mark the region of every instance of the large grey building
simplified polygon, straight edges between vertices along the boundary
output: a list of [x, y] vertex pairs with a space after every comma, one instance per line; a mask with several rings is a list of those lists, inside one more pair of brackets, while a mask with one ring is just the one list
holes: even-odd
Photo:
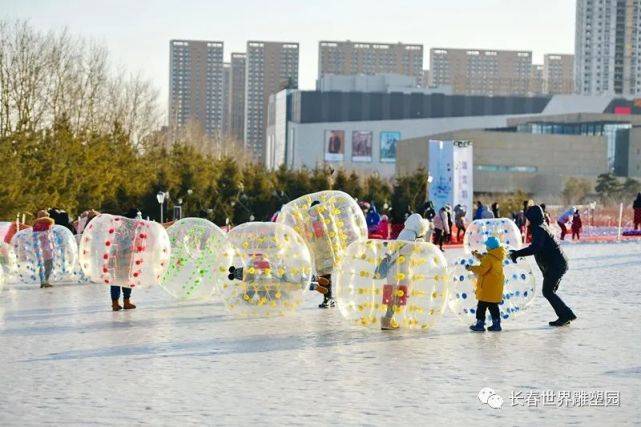
[[226, 136], [230, 134], [231, 130], [231, 86], [232, 72], [230, 63], [224, 63], [223, 66], [223, 118], [222, 133]]
[[515, 96], [528, 95], [530, 91], [530, 85], [532, 62], [532, 51], [524, 51], [431, 48], [430, 53], [430, 65], [431, 83], [436, 86], [451, 85], [455, 94], [476, 95], [490, 95]]
[[576, 91], [581, 94], [596, 95], [607, 94], [634, 96], [641, 94], [641, 59], [640, 55], [641, 33], [641, 0], [576, 0], [575, 69], [574, 75]]
[[168, 123], [170, 127], [181, 127], [192, 121], [199, 124], [208, 136], [218, 136], [222, 132], [224, 115], [223, 96], [223, 41], [170, 40], [170, 53]]
[[398, 43], [394, 44], [375, 42], [354, 42], [349, 41], [320, 41], [318, 53], [318, 79], [330, 74], [345, 75], [370, 74], [400, 74], [414, 77], [417, 85], [421, 85], [423, 78], [423, 44], [408, 44]]
[[246, 53], [233, 52], [231, 55], [231, 74], [230, 97], [230, 135], [239, 141], [243, 141], [244, 137], [245, 98], [245, 85]]
[[266, 141], [265, 134], [267, 119], [269, 96], [285, 88], [298, 88], [299, 43], [286, 42], [248, 41], [247, 46], [245, 96], [245, 114], [244, 139], [245, 147], [255, 160], [265, 162], [265, 145]]
[[[272, 98], [267, 132], [270, 157], [266, 161], [268, 168], [277, 168], [283, 164], [290, 168], [330, 166], [365, 173], [376, 173], [387, 178], [394, 177], [397, 143], [402, 140], [467, 129], [499, 128], [508, 126], [508, 120], [520, 117], [534, 117], [564, 114], [613, 113], [623, 108], [634, 114], [641, 114], [641, 106], [637, 107], [633, 101], [611, 97], [567, 95], [543, 96], [472, 96], [422, 92], [312, 91], [281, 91]], [[618, 131], [619, 127], [609, 125], [592, 131], [606, 135], [613, 131]], [[608, 149], [616, 145], [608, 144]]]

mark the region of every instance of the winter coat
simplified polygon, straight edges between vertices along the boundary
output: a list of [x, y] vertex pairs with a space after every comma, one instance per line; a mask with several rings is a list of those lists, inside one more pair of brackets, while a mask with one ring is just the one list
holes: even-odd
[[637, 224], [641, 223], [641, 194], [639, 194], [635, 200], [633, 204], [634, 216], [634, 223]]
[[381, 220], [378, 226], [377, 232], [381, 235], [382, 239], [386, 240], [390, 238], [390, 225], [388, 217], [386, 215], [382, 215], [384, 216], [381, 216]]
[[33, 232], [37, 232], [46, 231], [50, 229], [54, 224], [55, 223], [53, 219], [49, 217], [41, 217], [43, 218], [39, 218], [34, 222], [33, 227]]
[[410, 215], [405, 222], [404, 227], [400, 234], [398, 235], [397, 240], [410, 241], [415, 241], [423, 238], [429, 230], [430, 225], [429, 221], [422, 218], [420, 214], [415, 213]]
[[423, 217], [428, 220], [432, 221], [436, 215], [435, 208], [434, 210], [433, 204], [431, 201], [427, 201], [429, 202], [426, 202], [423, 208]]
[[572, 216], [573, 218], [574, 211], [575, 210], [571, 209], [563, 213], [558, 219], [558, 223], [565, 224], [571, 221]]
[[439, 211], [438, 215], [434, 218], [434, 228], [440, 230], [442, 230], [445, 235], [450, 234], [450, 230], [448, 220], [448, 216], [447, 211], [443, 208], [442, 207]]
[[477, 276], [476, 289], [476, 296], [478, 301], [494, 303], [500, 303], [503, 299], [503, 288], [505, 280], [503, 266], [503, 262], [506, 256], [506, 251], [504, 247], [500, 246], [498, 248], [490, 250], [485, 254], [480, 256], [480, 265], [473, 266], [469, 269]]
[[464, 228], [465, 226], [465, 217], [467, 214], [466, 209], [461, 205], [457, 205], [454, 207], [455, 223], [458, 228]]
[[580, 231], [582, 227], [582, 221], [580, 215], [576, 214], [573, 217], [572, 222], [572, 226], [571, 226], [573, 231]]
[[381, 220], [381, 217], [378, 213], [374, 204], [372, 202], [370, 209], [367, 214], [366, 217], [366, 221], [368, 229], [371, 232], [376, 231], [377, 228]]
[[529, 207], [526, 213], [526, 217], [530, 223], [530, 230], [532, 237], [531, 243], [528, 247], [515, 251], [513, 255], [515, 258], [534, 255], [536, 261], [543, 274], [554, 271], [558, 272], [567, 270], [568, 266], [567, 259], [559, 244], [545, 222], [543, 212], [539, 205]]

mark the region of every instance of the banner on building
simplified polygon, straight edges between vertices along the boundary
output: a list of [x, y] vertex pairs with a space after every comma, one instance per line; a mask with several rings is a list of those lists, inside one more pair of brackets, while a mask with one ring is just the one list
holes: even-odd
[[398, 141], [401, 139], [401, 132], [381, 132], [380, 137], [380, 162], [396, 162], [396, 150]]
[[473, 209], [473, 149], [470, 141], [451, 141], [429, 140], [429, 173], [432, 178], [429, 188], [428, 196], [438, 210], [445, 205], [453, 207], [459, 204], [465, 207], [470, 217]]
[[372, 162], [372, 132], [366, 131], [352, 131], [352, 162]]
[[339, 162], [344, 160], [345, 142], [345, 132], [341, 130], [325, 130], [325, 160], [333, 162]]

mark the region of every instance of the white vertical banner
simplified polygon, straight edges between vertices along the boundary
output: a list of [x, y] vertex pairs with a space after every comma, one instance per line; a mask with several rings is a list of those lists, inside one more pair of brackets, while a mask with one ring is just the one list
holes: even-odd
[[432, 177], [432, 181], [429, 185], [428, 197], [434, 203], [436, 210], [448, 204], [453, 208], [459, 203], [466, 208], [469, 220], [472, 216], [473, 206], [473, 149], [470, 141], [451, 141], [429, 140], [429, 173]]
[[472, 219], [473, 205], [473, 147], [471, 141], [453, 141], [453, 156], [454, 172], [453, 180], [454, 184], [453, 199], [452, 206], [459, 204], [466, 208], [467, 216], [468, 221]]
[[429, 140], [429, 167], [428, 172], [432, 177], [432, 181], [429, 185], [429, 198], [433, 203], [436, 211], [447, 204], [451, 204], [453, 201], [454, 184], [453, 179], [453, 151], [454, 147], [452, 141]]

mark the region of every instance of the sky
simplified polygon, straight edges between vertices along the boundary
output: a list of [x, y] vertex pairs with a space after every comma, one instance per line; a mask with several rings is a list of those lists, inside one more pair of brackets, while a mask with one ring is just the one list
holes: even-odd
[[66, 27], [73, 33], [102, 43], [108, 47], [114, 67], [142, 74], [152, 80], [160, 91], [162, 99], [167, 99], [169, 59], [169, 40], [174, 39], [223, 40], [226, 62], [232, 52], [244, 52], [247, 40], [263, 40], [300, 42], [299, 86], [304, 89], [314, 89], [317, 70], [318, 40], [333, 40], [420, 43], [424, 45], [424, 69], [429, 66], [429, 49], [434, 47], [532, 50], [536, 64], [541, 62], [544, 53], [574, 53], [575, 0], [334, 0], [54, 0], [0, 0], [0, 19], [27, 19], [37, 30], [54, 30]]

